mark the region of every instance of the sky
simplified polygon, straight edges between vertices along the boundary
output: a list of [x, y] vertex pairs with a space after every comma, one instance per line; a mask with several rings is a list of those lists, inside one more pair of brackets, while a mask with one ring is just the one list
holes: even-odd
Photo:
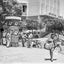
[[64, 0], [60, 0], [60, 16], [63, 16], [64, 19]]

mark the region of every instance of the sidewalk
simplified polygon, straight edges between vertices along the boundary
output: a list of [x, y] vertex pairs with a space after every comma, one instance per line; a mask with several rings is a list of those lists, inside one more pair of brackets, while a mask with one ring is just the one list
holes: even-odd
[[[0, 62], [5, 63], [10, 63], [17, 62], [21, 62], [25, 63], [23, 62], [34, 63], [53, 63], [48, 59], [50, 58], [49, 53], [49, 51], [44, 49], [32, 48], [27, 48], [17, 47], [13, 47], [7, 48], [4, 46], [0, 46]], [[54, 59], [57, 59], [52, 62], [54, 63], [64, 63], [64, 55], [59, 53], [55, 50], [54, 53]], [[49, 60], [44, 60], [47, 59]]]

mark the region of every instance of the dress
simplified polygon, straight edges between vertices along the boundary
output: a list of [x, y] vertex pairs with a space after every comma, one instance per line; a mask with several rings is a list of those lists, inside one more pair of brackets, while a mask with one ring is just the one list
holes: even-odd
[[48, 50], [51, 50], [49, 49], [54, 48], [54, 44], [52, 39], [48, 39], [46, 43], [44, 44], [44, 48]]

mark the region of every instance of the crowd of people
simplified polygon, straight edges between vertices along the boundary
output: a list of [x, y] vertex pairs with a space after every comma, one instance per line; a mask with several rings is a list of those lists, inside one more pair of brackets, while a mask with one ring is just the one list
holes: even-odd
[[[15, 39], [15, 42], [17, 40], [17, 44], [19, 45], [19, 43], [22, 43], [20, 44], [22, 47], [27, 47], [30, 48], [30, 47], [39, 47], [42, 48], [41, 43], [38, 40], [33, 40], [33, 35], [32, 32], [29, 32], [29, 33], [19, 32], [19, 33], [15, 34], [15, 36], [17, 36], [17, 39]], [[3, 32], [3, 38], [2, 38], [2, 43], [5, 44], [7, 47], [9, 47], [13, 45], [13, 43], [12, 41], [14, 38], [12, 39], [12, 36], [13, 34], [12, 34], [12, 31], [8, 31], [8, 32], [6, 31]], [[18, 40], [17, 40], [18, 39]]]
[[20, 38], [18, 39], [22, 40], [22, 47], [26, 47], [30, 48], [31, 47], [37, 47], [42, 48], [41, 44], [42, 43], [37, 40], [33, 40], [33, 33], [32, 32], [26, 33], [21, 32]]

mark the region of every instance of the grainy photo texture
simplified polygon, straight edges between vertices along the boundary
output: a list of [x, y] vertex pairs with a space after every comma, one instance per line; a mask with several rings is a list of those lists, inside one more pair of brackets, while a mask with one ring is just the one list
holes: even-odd
[[64, 0], [0, 0], [0, 63], [5, 63], [3, 64], [8, 63], [64, 63]]

